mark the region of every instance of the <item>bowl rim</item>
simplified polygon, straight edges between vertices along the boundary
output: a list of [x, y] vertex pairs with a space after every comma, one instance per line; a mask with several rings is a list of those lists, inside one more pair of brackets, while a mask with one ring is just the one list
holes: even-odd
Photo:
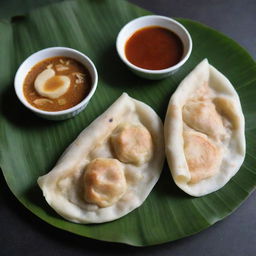
[[[191, 54], [193, 44], [191, 36], [187, 29], [180, 23], [174, 19], [166, 16], [158, 15], [146, 15], [134, 19], [130, 21], [122, 27], [117, 36], [116, 43], [116, 49], [120, 58], [121, 58], [124, 63], [132, 69], [136, 70], [137, 71], [149, 74], [163, 74], [168, 73], [179, 68], [180, 67], [187, 61]], [[137, 66], [133, 64], [125, 57], [120, 52], [122, 48], [119, 43], [121, 36], [122, 33], [130, 26], [137, 22], [143, 20], [152, 19], [154, 18], [155, 19], [156, 18], [160, 20], [165, 20], [170, 22], [176, 25], [182, 29], [186, 36], [188, 40], [188, 50], [185, 56], [176, 64], [170, 67], [164, 69], [156, 70], [145, 69]], [[127, 36], [125, 43], [130, 37], [133, 33], [140, 29], [136, 29], [130, 36]], [[140, 28], [141, 29], [147, 27], [150, 25], [145, 25]], [[173, 31], [176, 35], [176, 31], [173, 30]], [[124, 42], [123, 47], [126, 47]], [[155, 25], [151, 25], [150, 26], [154, 26]], [[179, 38], [181, 37], [177, 35]]]
[[[37, 113], [42, 115], [53, 116], [59, 116], [69, 114], [74, 112], [78, 110], [87, 103], [89, 102], [96, 90], [98, 82], [98, 75], [97, 70], [94, 64], [90, 58], [88, 56], [81, 52], [77, 50], [72, 48], [66, 47], [56, 46], [58, 47], [50, 47], [42, 49], [36, 52], [35, 52], [26, 58], [20, 65], [15, 75], [14, 82], [15, 92], [18, 98], [24, 106]], [[22, 89], [22, 93], [19, 92], [18, 89], [21, 85], [23, 88], [24, 80], [20, 82], [18, 80], [19, 73], [21, 72], [23, 66], [32, 58], [39, 54], [50, 51], [54, 51], [55, 50], [62, 50], [67, 52], [71, 52], [75, 54], [79, 55], [86, 60], [86, 61], [92, 69], [92, 72], [88, 70], [93, 79], [94, 77], [94, 83], [92, 83], [90, 92], [89, 93], [83, 100], [76, 105], [70, 108], [64, 110], [56, 111], [47, 111], [39, 109], [31, 105], [26, 99], [24, 95]], [[45, 59], [47, 59], [47, 57], [42, 57], [41, 60], [38, 60], [37, 63], [44, 60]], [[33, 64], [35, 65], [31, 65], [30, 69], [34, 66], [37, 64]], [[52, 55], [52, 57], [57, 56], [59, 55]], [[27, 69], [26, 76], [29, 71]], [[65, 54], [62, 55], [65, 56]]]

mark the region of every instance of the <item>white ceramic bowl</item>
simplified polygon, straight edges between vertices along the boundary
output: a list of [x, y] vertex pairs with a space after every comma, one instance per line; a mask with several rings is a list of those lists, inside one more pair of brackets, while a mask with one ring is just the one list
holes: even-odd
[[[87, 56], [80, 52], [76, 50], [70, 48], [62, 47], [51, 47], [39, 51], [33, 54], [26, 59], [20, 66], [16, 73], [14, 83], [16, 93], [20, 101], [29, 109], [39, 116], [51, 120], [62, 120], [67, 119], [73, 117], [83, 110], [87, 105], [89, 101], [93, 95], [96, 89], [98, 80], [98, 76], [97, 71], [93, 63]], [[44, 111], [36, 108], [29, 103], [26, 99], [23, 93], [23, 84], [26, 77], [28, 73], [34, 65], [43, 60], [55, 56], [63, 56], [72, 58], [78, 61], [85, 66], [88, 70], [91, 76], [92, 82], [91, 89], [88, 95], [79, 103], [73, 107], [65, 110], [52, 112], [48, 111]]]
[[[190, 35], [186, 28], [178, 22], [168, 17], [156, 15], [147, 15], [149, 16], [144, 16], [133, 20], [128, 23], [122, 28], [117, 37], [116, 44], [117, 51], [120, 57], [125, 64], [135, 73], [140, 76], [144, 78], [151, 79], [161, 79], [168, 76], [172, 74], [176, 71], [186, 62], [190, 55], [192, 50], [192, 40]], [[165, 69], [157, 70], [152, 70], [141, 68], [129, 62], [125, 55], [125, 45], [127, 41], [136, 31], [140, 29], [149, 26], [159, 26], [168, 29], [172, 31], [177, 35], [178, 35], [181, 40], [183, 44], [183, 55], [180, 61], [175, 65]]]

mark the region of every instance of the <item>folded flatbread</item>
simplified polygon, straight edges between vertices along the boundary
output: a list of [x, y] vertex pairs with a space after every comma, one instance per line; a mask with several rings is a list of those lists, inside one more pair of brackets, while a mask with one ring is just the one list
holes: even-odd
[[245, 149], [244, 118], [238, 94], [228, 79], [216, 69], [208, 63], [207, 59], [205, 59], [195, 67], [195, 68], [180, 84], [175, 92], [170, 99], [165, 120], [164, 127], [166, 154], [169, 166], [174, 180], [178, 187], [187, 193], [194, 196], [202, 196], [217, 190], [224, 186], [237, 172], [242, 164], [245, 156]]

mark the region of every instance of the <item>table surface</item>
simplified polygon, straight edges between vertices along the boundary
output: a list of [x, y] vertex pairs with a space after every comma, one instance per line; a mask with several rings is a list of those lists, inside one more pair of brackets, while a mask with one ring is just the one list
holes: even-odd
[[[73, 255], [131, 255], [174, 255], [176, 256], [190, 254], [191, 256], [196, 255], [201, 255], [214, 256], [212, 255], [252, 256], [256, 256], [256, 190], [250, 196], [233, 214], [209, 228], [193, 236], [176, 241], [161, 245], [142, 248], [138, 248], [120, 244], [106, 243], [81, 237], [55, 228], [42, 221], [27, 210], [19, 203], [10, 191], [6, 184], [1, 171], [0, 173], [0, 184], [1, 188], [0, 199], [0, 226], [2, 230], [0, 238], [0, 255], [60, 255], [64, 256]], [[129, 0], [132, 2], [157, 14], [173, 17], [180, 17], [192, 19], [203, 23], [220, 31], [235, 40], [246, 49], [255, 60], [256, 58], [256, 0], [195, 0], [191, 1], [183, 0], [176, 1], [172, 0]], [[28, 0], [24, 1], [18, 0], [1, 1], [0, 17], [6, 17], [21, 14], [36, 7], [61, 0], [44, 0], [38, 1]]]

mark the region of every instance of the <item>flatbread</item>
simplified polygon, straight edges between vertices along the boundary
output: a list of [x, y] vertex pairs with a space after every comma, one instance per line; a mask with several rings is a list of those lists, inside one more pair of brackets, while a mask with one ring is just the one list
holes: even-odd
[[[86, 128], [81, 133], [73, 143], [68, 147], [59, 160], [54, 168], [47, 174], [38, 178], [38, 183], [43, 192], [45, 198], [48, 203], [55, 211], [66, 219], [78, 223], [99, 223], [113, 220], [122, 217], [141, 205], [147, 197], [159, 178], [162, 169], [164, 158], [164, 148], [163, 127], [162, 122], [153, 109], [144, 103], [134, 99], [123, 93], [109, 108]], [[116, 154], [111, 143], [112, 137], [120, 127], [132, 125], [143, 127], [151, 134], [153, 148], [152, 156], [145, 158], [145, 161], [137, 163], [122, 162]], [[93, 174], [89, 178], [84, 175], [87, 170], [93, 173], [96, 165], [90, 164], [96, 159], [115, 159], [111, 161], [115, 166], [111, 175], [119, 174], [116, 177], [122, 182], [121, 185], [126, 182], [127, 187], [125, 191], [119, 186], [114, 187], [116, 193], [120, 193], [108, 201], [100, 201], [100, 206], [97, 204], [97, 195], [90, 194], [90, 190], [86, 190], [89, 195], [88, 199], [96, 203], [91, 203], [84, 199], [84, 193], [86, 185], [85, 179], [93, 183], [98, 182]], [[124, 172], [125, 182], [122, 173], [114, 173], [119, 168]], [[112, 192], [107, 189], [106, 193]], [[112, 203], [111, 206], [105, 206]]]
[[180, 84], [175, 92], [170, 99], [165, 120], [164, 127], [166, 154], [169, 166], [174, 180], [178, 187], [187, 193], [193, 196], [203, 196], [219, 189], [225, 185], [238, 171], [244, 160], [246, 150], [244, 128], [245, 123], [238, 94], [228, 79], [216, 69], [208, 63], [208, 59], [205, 59], [195, 67], [195, 68]]

